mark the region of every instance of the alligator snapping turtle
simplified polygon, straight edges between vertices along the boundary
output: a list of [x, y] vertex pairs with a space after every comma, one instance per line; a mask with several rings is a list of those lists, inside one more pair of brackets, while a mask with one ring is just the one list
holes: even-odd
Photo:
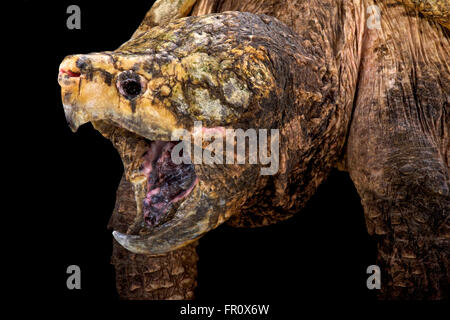
[[[206, 0], [159, 0], [153, 6], [132, 38], [115, 51], [67, 56], [60, 66], [59, 80], [66, 117], [73, 131], [89, 120], [119, 151], [126, 171], [117, 191], [116, 207], [110, 222], [116, 240], [112, 260], [116, 268], [117, 288], [121, 297], [128, 299], [192, 299], [196, 274], [196, 239], [226, 221], [235, 226], [262, 226], [286, 219], [299, 212], [334, 166], [348, 171], [361, 198], [368, 231], [378, 242], [378, 263], [384, 273], [380, 298], [416, 298], [438, 299], [448, 296], [449, 262], [449, 102], [450, 98], [449, 45], [449, 3], [445, 1], [384, 1], [354, 0], [350, 1]], [[261, 164], [175, 164], [169, 155], [178, 143], [172, 139], [174, 132], [184, 129], [191, 133], [196, 119], [216, 131], [225, 128], [280, 129], [279, 170], [273, 175], [260, 175]], [[371, 28], [367, 8], [377, 4], [381, 14], [378, 28]]]

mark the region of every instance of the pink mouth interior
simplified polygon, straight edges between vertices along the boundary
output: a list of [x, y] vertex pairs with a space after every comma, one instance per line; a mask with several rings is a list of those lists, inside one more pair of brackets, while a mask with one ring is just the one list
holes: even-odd
[[143, 202], [143, 207], [144, 219], [149, 226], [155, 226], [169, 218], [169, 213], [173, 213], [178, 207], [183, 199], [190, 193], [198, 181], [192, 164], [176, 164], [172, 162], [171, 155], [172, 148], [179, 142], [152, 141], [150, 148], [144, 155], [144, 162], [141, 168], [142, 172], [146, 174], [148, 178], [147, 189], [147, 195]]

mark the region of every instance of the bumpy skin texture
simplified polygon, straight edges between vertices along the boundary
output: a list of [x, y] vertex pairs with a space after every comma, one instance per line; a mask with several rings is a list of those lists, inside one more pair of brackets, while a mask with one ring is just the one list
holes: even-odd
[[409, 7], [415, 9], [419, 11], [424, 15], [440, 23], [448, 29], [450, 29], [450, 2], [447, 0], [399, 0], [403, 3]]
[[[427, 20], [418, 18], [413, 11], [389, 1], [377, 3], [384, 14], [381, 31], [371, 30], [366, 33], [364, 57], [361, 63], [357, 97], [348, 143], [347, 156], [350, 175], [360, 195], [365, 213], [368, 230], [378, 241], [378, 262], [384, 277], [382, 297], [389, 298], [441, 299], [449, 295], [450, 250], [449, 241], [450, 236], [449, 223], [450, 204], [449, 181], [450, 78], [448, 62], [450, 61], [448, 32]], [[397, 25], [409, 26], [402, 29]]]
[[[259, 176], [259, 166], [243, 165], [196, 165], [195, 170], [201, 181], [199, 188], [208, 200], [199, 202], [199, 213], [208, 212], [201, 220], [208, 230], [226, 221], [236, 226], [262, 226], [286, 219], [299, 212], [334, 166], [348, 171], [362, 199], [369, 233], [379, 240], [379, 264], [383, 272], [381, 297], [389, 299], [438, 299], [448, 296], [449, 266], [449, 134], [449, 55], [448, 30], [396, 1], [356, 1], [198, 0], [192, 8], [192, 16], [232, 10], [252, 13], [227, 12], [217, 15], [177, 20], [150, 30], [157, 22], [171, 20], [155, 13], [161, 5], [153, 8], [131, 40], [113, 52], [83, 57], [69, 57], [64, 65], [73, 68], [75, 59], [90, 62], [90, 69], [80, 70], [86, 85], [64, 77], [63, 103], [71, 106], [68, 112], [73, 128], [85, 121], [93, 121], [96, 128], [112, 141], [121, 154], [127, 179], [133, 182], [133, 173], [140, 163], [135, 160], [145, 147], [145, 141], [137, 136], [162, 138], [176, 128], [190, 129], [194, 120], [202, 120], [206, 126], [228, 126], [236, 128], [279, 128], [281, 140], [279, 172], [273, 176]], [[113, 261], [117, 269], [117, 286], [122, 297], [139, 299], [192, 298], [195, 274], [195, 243], [159, 257], [132, 254], [115, 245]], [[131, 102], [119, 97], [111, 84], [117, 73], [131, 68], [146, 77], [149, 90], [142, 99]], [[118, 193], [117, 205], [110, 226], [122, 232], [136, 232], [136, 209], [133, 205], [131, 185], [123, 180]], [[402, 1], [445, 26], [449, 23], [447, 6], [431, 0], [424, 6], [417, 6], [418, 1]], [[366, 8], [374, 4], [381, 8], [381, 30], [367, 28]], [[85, 91], [77, 95], [72, 92], [93, 86], [105, 93], [96, 103], [86, 103], [95, 98]], [[180, 1], [172, 15], [179, 18], [184, 4], [191, 6], [191, 1]], [[181, 273], [169, 271], [182, 265]], [[172, 237], [179, 237], [179, 230], [173, 230]], [[111, 122], [124, 128], [111, 127]]]
[[[448, 297], [450, 268], [448, 260], [450, 255], [449, 230], [450, 197], [449, 192], [449, 164], [450, 90], [448, 30], [419, 16], [417, 12], [406, 8], [397, 1], [354, 1], [346, 4], [336, 2], [339, 14], [355, 14], [345, 19], [353, 19], [353, 24], [336, 25], [336, 14], [330, 14], [330, 24], [323, 20], [319, 20], [324, 32], [329, 32], [336, 37], [344, 36], [347, 44], [357, 47], [340, 53], [338, 56], [349, 59], [340, 63], [341, 69], [357, 64], [358, 80], [357, 86], [352, 92], [352, 81], [345, 81], [349, 74], [353, 76], [355, 69], [341, 73], [342, 85], [349, 96], [353, 93], [355, 98], [347, 149], [344, 155], [343, 167], [348, 170], [362, 199], [369, 233], [379, 240], [378, 264], [383, 272], [383, 282], [380, 299], [440, 299]], [[245, 5], [232, 1], [212, 1], [204, 0], [197, 3], [194, 12], [207, 13], [211, 10], [256, 10], [277, 17], [298, 32], [305, 32], [306, 21], [310, 22], [309, 17], [301, 18], [296, 15], [310, 10], [327, 11], [322, 9], [324, 4], [330, 5], [328, 1], [306, 2], [294, 1], [282, 6], [275, 1], [251, 1]], [[449, 28], [449, 1], [400, 1]], [[382, 13], [381, 30], [371, 30], [364, 27], [364, 11], [358, 13], [357, 7], [363, 6], [363, 10], [373, 4], [378, 5]], [[252, 226], [254, 221], [236, 215], [230, 220], [237, 225]]]

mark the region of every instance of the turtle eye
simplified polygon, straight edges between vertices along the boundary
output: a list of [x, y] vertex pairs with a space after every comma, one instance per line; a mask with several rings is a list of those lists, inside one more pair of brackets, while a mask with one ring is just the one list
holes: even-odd
[[144, 87], [145, 81], [141, 76], [136, 73], [132, 71], [126, 71], [121, 73], [118, 77], [117, 83], [117, 87], [119, 91], [126, 99], [131, 100], [135, 99], [138, 96], [144, 91]]

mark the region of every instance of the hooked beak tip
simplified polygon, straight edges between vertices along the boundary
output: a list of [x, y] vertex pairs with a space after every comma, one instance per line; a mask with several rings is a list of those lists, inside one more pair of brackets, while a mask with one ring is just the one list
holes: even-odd
[[148, 254], [149, 253], [142, 249], [140, 250], [138, 246], [134, 245], [131, 244], [129, 240], [130, 240], [136, 237], [139, 238], [138, 236], [128, 235], [117, 231], [113, 231], [112, 234], [116, 241], [123, 247], [129, 251], [130, 251], [137, 254], [143, 254], [147, 253]]
[[126, 237], [121, 233], [117, 231], [113, 231], [112, 234], [116, 241], [120, 243], [122, 246], [125, 242], [126, 244]]

